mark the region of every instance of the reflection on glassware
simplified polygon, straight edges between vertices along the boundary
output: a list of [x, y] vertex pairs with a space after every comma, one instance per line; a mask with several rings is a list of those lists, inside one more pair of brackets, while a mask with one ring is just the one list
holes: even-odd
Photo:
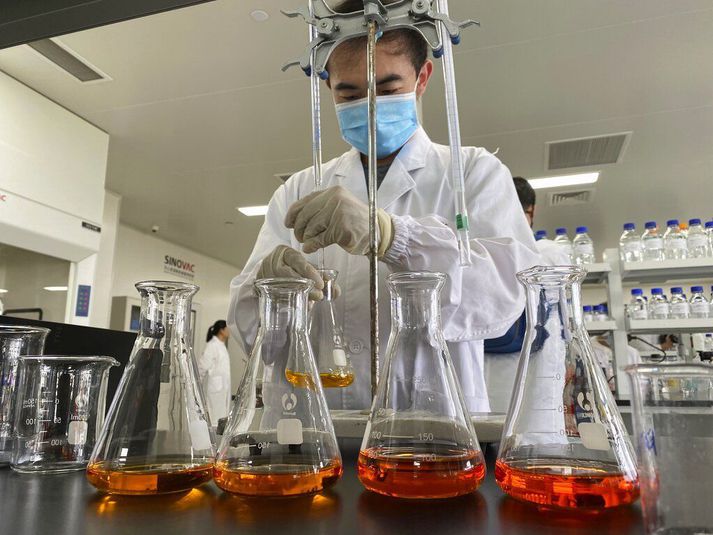
[[548, 267], [536, 266], [517, 275], [526, 288], [528, 328], [509, 411], [503, 433], [495, 474], [497, 482], [505, 492], [516, 498], [543, 506], [582, 509], [601, 509], [632, 503], [638, 496], [638, 479], [633, 451], [616, 405], [592, 349], [582, 318], [580, 294], [584, 270], [574, 266]]
[[318, 492], [335, 483], [342, 475], [342, 462], [321, 383], [307, 333], [308, 294], [313, 284], [305, 279], [263, 279], [255, 283], [259, 296], [260, 326], [247, 369], [219, 447], [214, 474], [217, 485], [225, 491], [252, 496], [289, 496]]
[[43, 355], [46, 337], [50, 333], [49, 329], [36, 327], [0, 325], [0, 467], [8, 464], [12, 455], [15, 417], [15, 405], [16, 397], [15, 392], [17, 377], [18, 358], [22, 355]]
[[84, 469], [95, 444], [96, 437], [104, 419], [109, 367], [119, 364], [114, 358], [100, 356], [24, 356], [19, 358], [18, 378], [16, 390], [17, 400], [15, 427], [15, 440], [10, 468], [20, 472], [59, 472]]
[[485, 475], [485, 463], [454, 370], [442, 331], [440, 315], [440, 295], [446, 276], [440, 273], [405, 273], [390, 274], [388, 281], [391, 295], [392, 327], [384, 365], [359, 455], [358, 476], [363, 485], [374, 492], [403, 498], [444, 498], [475, 492]]
[[174, 282], [149, 281], [136, 284], [142, 299], [140, 332], [87, 469], [88, 480], [101, 491], [119, 494], [156, 494], [186, 491], [211, 480], [214, 457], [214, 438], [199, 385], [197, 368], [191, 345], [190, 314], [192, 296], [199, 290], [196, 285]]
[[641, 485], [642, 510], [647, 534], [671, 533], [692, 534], [713, 533], [713, 509], [709, 505], [710, 487], [713, 473], [713, 366], [698, 364], [632, 365], [626, 368], [631, 383], [634, 435], [636, 439]]

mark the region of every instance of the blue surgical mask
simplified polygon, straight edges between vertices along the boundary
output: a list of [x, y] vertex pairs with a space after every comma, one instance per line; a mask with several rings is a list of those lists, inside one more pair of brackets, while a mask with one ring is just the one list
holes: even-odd
[[[419, 126], [416, 104], [416, 92], [411, 93], [382, 96], [377, 97], [377, 158], [384, 158], [394, 153], [407, 143]], [[359, 100], [335, 105], [341, 133], [344, 140], [363, 154], [368, 154], [368, 103], [366, 98]]]

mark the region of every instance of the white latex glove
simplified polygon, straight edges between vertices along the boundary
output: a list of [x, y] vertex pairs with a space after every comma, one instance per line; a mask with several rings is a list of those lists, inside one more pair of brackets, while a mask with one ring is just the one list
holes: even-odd
[[[293, 203], [286, 214], [285, 221], [286, 228], [293, 228], [295, 236], [299, 242], [304, 244], [303, 249], [304, 253], [309, 254], [333, 244], [337, 244], [351, 254], [364, 255], [369, 252], [369, 241], [368, 206], [346, 189], [340, 186], [334, 186], [325, 190], [313, 193]], [[391, 217], [381, 208], [377, 212], [379, 243], [378, 254], [380, 258], [389, 247], [393, 239], [393, 227]]]
[[318, 301], [323, 299], [323, 294], [324, 282], [321, 276], [315, 267], [307, 261], [303, 254], [290, 247], [283, 245], [278, 245], [268, 256], [264, 258], [256, 276], [257, 279], [280, 277], [287, 278], [304, 278], [314, 281], [314, 286], [309, 295], [310, 300]]

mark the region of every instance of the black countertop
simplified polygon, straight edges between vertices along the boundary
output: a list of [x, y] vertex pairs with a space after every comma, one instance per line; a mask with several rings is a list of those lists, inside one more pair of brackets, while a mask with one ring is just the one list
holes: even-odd
[[416, 533], [430, 535], [473, 533], [514, 535], [565, 534], [612, 534], [631, 535], [644, 533], [638, 504], [599, 514], [579, 514], [543, 511], [506, 497], [497, 486], [493, 477], [494, 449], [487, 449], [488, 471], [485, 481], [477, 493], [456, 499], [424, 501], [398, 500], [377, 495], [363, 489], [356, 476], [356, 454], [359, 441], [349, 441], [342, 444], [345, 466], [344, 476], [330, 492], [303, 498], [249, 499], [232, 496], [222, 492], [212, 483], [185, 494], [150, 497], [113, 497], [98, 493], [87, 482], [83, 472], [42, 476], [18, 474], [6, 468], [0, 470], [0, 533], [18, 535], [130, 534], [135, 535], [229, 534], [256, 533], [267, 535], [292, 533], [323, 534], [349, 533], [370, 534]]

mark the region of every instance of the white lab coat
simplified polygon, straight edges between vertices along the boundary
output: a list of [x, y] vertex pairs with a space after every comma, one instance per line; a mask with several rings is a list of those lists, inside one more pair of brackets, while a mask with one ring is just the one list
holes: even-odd
[[198, 369], [210, 419], [212, 425], [216, 427], [219, 419], [228, 416], [231, 400], [231, 381], [230, 356], [226, 346], [217, 336], [213, 336], [208, 342], [202, 355], [198, 360]]
[[[510, 172], [495, 156], [480, 148], [463, 148], [466, 195], [470, 217], [472, 266], [464, 269], [459, 266], [456, 236], [451, 227], [455, 218], [453, 189], [448, 174], [450, 155], [448, 147], [434, 144], [420, 127], [395, 159], [378, 191], [378, 205], [391, 215], [394, 223], [394, 240], [381, 262], [379, 292], [380, 361], [383, 365], [390, 325], [389, 295], [385, 277], [391, 272], [427, 270], [445, 272], [449, 278], [442, 292], [442, 319], [444, 333], [468, 408], [472, 412], [489, 411], [489, 404], [484, 380], [482, 340], [502, 335], [520, 314], [524, 306], [524, 293], [514, 274], [535, 263], [537, 256], [534, 242], [517, 198]], [[337, 245], [325, 248], [325, 265], [339, 271], [338, 282], [344, 296], [338, 300], [337, 311], [356, 376], [351, 387], [325, 390], [330, 408], [365, 408], [371, 405], [369, 341], [369, 278], [367, 257], [349, 255]], [[296, 174], [277, 190], [270, 201], [265, 221], [251, 255], [241, 274], [232, 280], [228, 321], [232, 331], [238, 334], [247, 352], [255, 339], [258, 321], [258, 308], [253, 283], [262, 261], [277, 245], [283, 244], [301, 250], [292, 232], [284, 226], [285, 214], [292, 203], [312, 192], [314, 188], [313, 171], [309, 168]], [[354, 149], [323, 165], [324, 188], [340, 184], [366, 203], [368, 191], [359, 152]], [[309, 257], [316, 264], [316, 254]]]

